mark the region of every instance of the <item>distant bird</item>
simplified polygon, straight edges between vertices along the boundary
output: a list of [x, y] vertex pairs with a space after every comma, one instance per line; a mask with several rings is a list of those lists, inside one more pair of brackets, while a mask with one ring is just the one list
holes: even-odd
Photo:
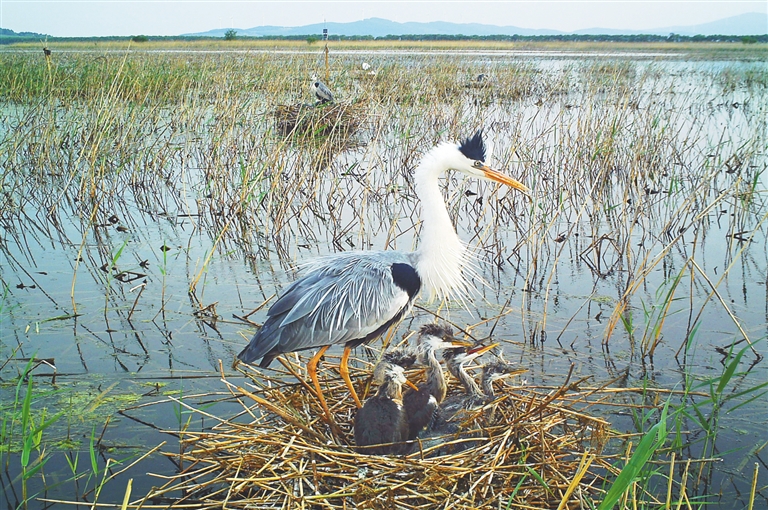
[[313, 81], [310, 90], [322, 105], [328, 102], [333, 102], [334, 100], [332, 93], [328, 87], [321, 81], [315, 76], [313, 76]]
[[436, 356], [436, 351], [448, 348], [453, 348], [464, 343], [465, 347], [471, 344], [455, 339], [451, 328], [447, 325], [427, 324], [420, 328], [417, 346], [419, 364], [426, 365], [426, 380], [418, 386], [416, 390], [409, 390], [404, 393], [403, 401], [408, 422], [407, 440], [415, 439], [421, 431], [427, 429], [434, 419], [439, 404], [445, 399], [447, 392], [447, 386], [441, 364]]
[[487, 75], [483, 73], [479, 73], [476, 79], [476, 80], [478, 83], [482, 83], [486, 81], [487, 81]]
[[50, 58], [51, 54], [52, 54], [51, 50], [50, 50], [46, 47], [44, 47], [43, 50], [44, 55], [46, 58]]
[[320, 347], [306, 367], [328, 421], [332, 420], [317, 377], [317, 365], [321, 357], [331, 345], [345, 345], [339, 370], [357, 405], [362, 407], [350, 379], [347, 364], [351, 349], [375, 339], [399, 322], [410, 311], [417, 296], [422, 292], [428, 299], [458, 297], [468, 294], [470, 286], [463, 275], [468, 255], [451, 222], [441, 192], [438, 179], [448, 170], [456, 170], [472, 177], [503, 183], [526, 193], [529, 189], [520, 182], [485, 165], [485, 148], [481, 131], [458, 144], [442, 143], [428, 152], [414, 172], [415, 191], [422, 204], [421, 242], [416, 252], [380, 251], [353, 251], [322, 257], [310, 265], [306, 274], [288, 287], [267, 313], [267, 319], [237, 358], [247, 364], [261, 358], [260, 367], [266, 367], [280, 354]]
[[374, 380], [380, 384], [377, 393], [366, 401], [362, 408], [357, 411], [354, 423], [354, 436], [357, 449], [360, 453], [375, 455], [385, 455], [406, 453], [407, 446], [402, 443], [406, 438], [408, 431], [408, 422], [402, 399], [402, 385], [406, 383], [403, 367], [381, 360], [374, 369]]
[[366, 71], [370, 69], [372, 67], [367, 62], [363, 62], [361, 68], [362, 66], [362, 70]]

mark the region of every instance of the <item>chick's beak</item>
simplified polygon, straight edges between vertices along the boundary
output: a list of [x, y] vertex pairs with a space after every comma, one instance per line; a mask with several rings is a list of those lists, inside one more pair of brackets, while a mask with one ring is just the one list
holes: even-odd
[[453, 336], [447, 336], [442, 339], [447, 344], [445, 348], [460, 347], [464, 347], [468, 348], [473, 347], [475, 343], [460, 339]]
[[530, 189], [520, 182], [507, 175], [497, 171], [483, 164], [480, 168], [484, 175], [487, 179], [507, 185], [522, 192], [530, 197]]
[[479, 356], [483, 354], [500, 345], [501, 344], [497, 342], [492, 344], [484, 346], [480, 345], [474, 346], [467, 350], [467, 354], [473, 355], [475, 356]]
[[415, 391], [419, 391], [419, 388], [412, 382], [409, 380], [407, 378], [405, 384]]

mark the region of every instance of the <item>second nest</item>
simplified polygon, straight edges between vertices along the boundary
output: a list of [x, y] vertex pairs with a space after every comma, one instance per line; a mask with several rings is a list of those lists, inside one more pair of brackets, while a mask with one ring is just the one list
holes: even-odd
[[311, 137], [326, 136], [335, 133], [345, 136], [353, 135], [360, 126], [365, 117], [365, 107], [358, 103], [341, 103], [311, 104], [298, 103], [290, 105], [278, 105], [273, 113], [276, 123], [276, 130], [282, 135], [307, 136]]

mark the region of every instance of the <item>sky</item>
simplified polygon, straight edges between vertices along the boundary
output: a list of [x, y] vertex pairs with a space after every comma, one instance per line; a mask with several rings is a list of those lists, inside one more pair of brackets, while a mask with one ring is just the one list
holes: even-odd
[[283, 1], [247, 0], [0, 0], [0, 28], [41, 33], [61, 37], [82, 36], [177, 35], [221, 28], [243, 29], [266, 25], [297, 26], [324, 22], [350, 22], [372, 17], [377, 17], [399, 22], [416, 21], [443, 21], [461, 23], [478, 23], [526, 28], [543, 28], [567, 31], [596, 27], [637, 30], [671, 26], [700, 24], [748, 12], [768, 12], [768, 0], [737, 1], [706, 1], [696, 0], [666, 1], [584, 0], [536, 1], [527, 0], [469, 1], [439, 1], [291, 0]]

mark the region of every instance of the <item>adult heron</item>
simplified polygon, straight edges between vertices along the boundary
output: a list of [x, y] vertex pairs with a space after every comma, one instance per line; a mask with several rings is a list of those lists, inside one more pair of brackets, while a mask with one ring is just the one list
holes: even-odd
[[380, 384], [377, 394], [366, 401], [362, 408], [358, 410], [354, 422], [354, 433], [355, 443], [359, 452], [374, 455], [381, 455], [405, 453], [407, 446], [403, 444], [408, 432], [408, 423], [402, 400], [402, 385], [406, 383], [403, 367], [381, 360], [374, 369], [374, 380]]
[[418, 249], [413, 252], [383, 251], [353, 251], [323, 257], [310, 264], [305, 275], [291, 284], [267, 312], [267, 319], [238, 357], [243, 362], [249, 363], [260, 359], [260, 367], [266, 367], [280, 354], [315, 348], [319, 348], [306, 367], [327, 418], [331, 422], [331, 415], [323, 396], [317, 376], [317, 365], [321, 357], [331, 345], [345, 345], [339, 370], [358, 407], [362, 406], [350, 379], [347, 364], [351, 349], [376, 338], [395, 325], [410, 311], [417, 296], [422, 293], [429, 299], [450, 297], [468, 293], [468, 285], [462, 272], [468, 260], [465, 246], [458, 236], [450, 220], [437, 180], [447, 171], [455, 170], [471, 177], [502, 183], [526, 193], [529, 188], [513, 178], [492, 169], [485, 164], [485, 145], [480, 131], [458, 144], [444, 143], [432, 148], [414, 171], [415, 192], [421, 201], [422, 230]]
[[310, 90], [312, 93], [318, 100], [322, 104], [334, 101], [333, 95], [329, 88], [321, 81], [314, 75], [313, 81], [310, 87]]

